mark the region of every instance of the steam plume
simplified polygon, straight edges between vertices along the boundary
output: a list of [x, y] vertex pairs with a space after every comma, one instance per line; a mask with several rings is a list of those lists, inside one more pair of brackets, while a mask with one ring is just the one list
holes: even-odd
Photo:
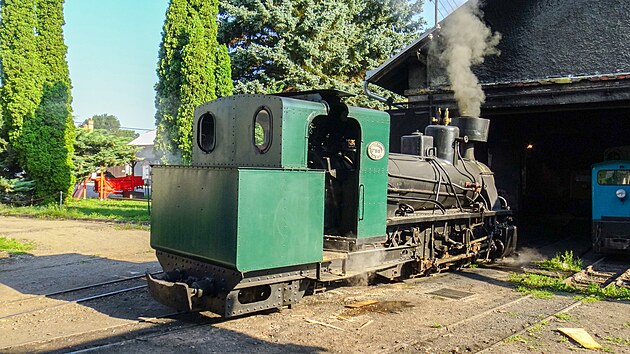
[[476, 117], [480, 115], [480, 106], [485, 100], [485, 96], [476, 76], [470, 66], [483, 63], [485, 56], [494, 54], [499, 55], [500, 51], [495, 48], [501, 40], [501, 35], [497, 32], [493, 33], [484, 23], [481, 19], [483, 15], [480, 9], [478, 0], [472, 0], [450, 15], [441, 32], [445, 47], [440, 56], [440, 60], [445, 67], [461, 114]]

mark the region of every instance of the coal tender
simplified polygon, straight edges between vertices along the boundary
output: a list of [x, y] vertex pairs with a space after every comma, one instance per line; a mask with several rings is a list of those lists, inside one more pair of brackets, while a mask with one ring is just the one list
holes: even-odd
[[153, 170], [153, 197], [151, 243], [164, 270], [161, 276], [148, 276], [151, 294], [160, 302], [181, 311], [210, 311], [229, 317], [295, 304], [318, 283], [333, 282], [364, 274], [374, 274], [394, 280], [503, 257], [514, 251], [517, 235], [506, 200], [498, 196], [492, 173], [488, 167], [474, 159], [474, 145], [487, 141], [489, 120], [473, 117], [441, 118], [425, 129], [424, 134], [416, 132], [401, 137], [402, 154], [389, 153], [389, 115], [384, 112], [348, 106], [343, 101], [347, 94], [332, 89], [282, 95], [238, 95], [209, 102], [196, 108], [193, 129], [193, 157], [191, 166], [155, 166]]

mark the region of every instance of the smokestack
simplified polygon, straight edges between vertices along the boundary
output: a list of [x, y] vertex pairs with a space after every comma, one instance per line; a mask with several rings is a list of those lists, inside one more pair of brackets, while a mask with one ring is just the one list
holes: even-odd
[[495, 48], [501, 40], [500, 33], [494, 32], [484, 24], [482, 20], [483, 14], [478, 0], [471, 0], [448, 17], [444, 23], [441, 32], [441, 36], [443, 43], [443, 50], [439, 57], [440, 61], [445, 68], [461, 115], [479, 117], [481, 104], [485, 101], [485, 95], [477, 78], [471, 69], [472, 65], [482, 64], [486, 55], [499, 55], [500, 51]]

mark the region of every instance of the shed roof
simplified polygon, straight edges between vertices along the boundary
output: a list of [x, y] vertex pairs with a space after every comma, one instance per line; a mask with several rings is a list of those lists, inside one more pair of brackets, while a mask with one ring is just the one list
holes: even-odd
[[151, 130], [141, 134], [135, 139], [129, 143], [129, 145], [144, 146], [150, 146], [154, 145], [154, 141], [156, 137], [156, 130]]
[[[487, 57], [484, 63], [472, 68], [485, 89], [499, 85], [536, 82], [560, 78], [593, 77], [614, 77], [630, 73], [630, 26], [625, 26], [630, 6], [628, 1], [614, 0], [614, 5], [608, 0], [541, 0], [519, 1], [485, 0], [483, 6], [484, 20], [492, 30], [501, 33], [503, 37], [498, 47], [502, 55]], [[445, 81], [437, 78], [444, 72], [434, 65], [426, 67], [428, 43], [439, 36], [439, 29], [431, 28], [401, 51], [375, 69], [368, 71], [366, 78], [368, 82], [405, 96], [407, 90], [434, 89], [442, 86]], [[419, 73], [418, 69], [427, 70], [428, 78], [419, 80], [412, 72]], [[443, 19], [440, 24], [446, 24], [453, 14]]]

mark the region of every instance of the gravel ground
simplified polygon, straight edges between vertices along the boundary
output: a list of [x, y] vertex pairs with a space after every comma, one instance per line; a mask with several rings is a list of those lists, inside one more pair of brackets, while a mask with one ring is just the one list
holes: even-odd
[[[50, 221], [5, 217], [0, 217], [0, 234], [14, 238], [34, 241], [36, 246], [31, 255], [0, 259], [0, 351], [13, 353], [87, 350], [104, 353], [235, 352], [277, 353], [281, 352], [458, 353], [475, 352], [491, 346], [489, 353], [559, 353], [588, 351], [557, 333], [556, 327], [577, 327], [586, 329], [609, 352], [630, 354], [630, 305], [626, 302], [599, 301], [578, 306], [569, 311], [569, 315], [540, 324], [540, 320], [575, 302], [570, 295], [557, 295], [550, 299], [523, 298], [507, 280], [511, 263], [504, 267], [471, 269], [401, 282], [366, 286], [339, 286], [305, 298], [293, 308], [225, 320], [209, 313], [163, 316], [173, 312], [158, 304], [142, 289], [80, 304], [39, 296], [58, 290], [132, 276], [160, 268], [148, 243], [148, 231], [127, 230], [113, 224], [72, 221]], [[471, 293], [462, 299], [452, 299], [431, 293], [445, 289]], [[345, 305], [362, 300], [375, 300], [377, 304], [350, 310]], [[520, 258], [529, 260], [529, 252]]]

